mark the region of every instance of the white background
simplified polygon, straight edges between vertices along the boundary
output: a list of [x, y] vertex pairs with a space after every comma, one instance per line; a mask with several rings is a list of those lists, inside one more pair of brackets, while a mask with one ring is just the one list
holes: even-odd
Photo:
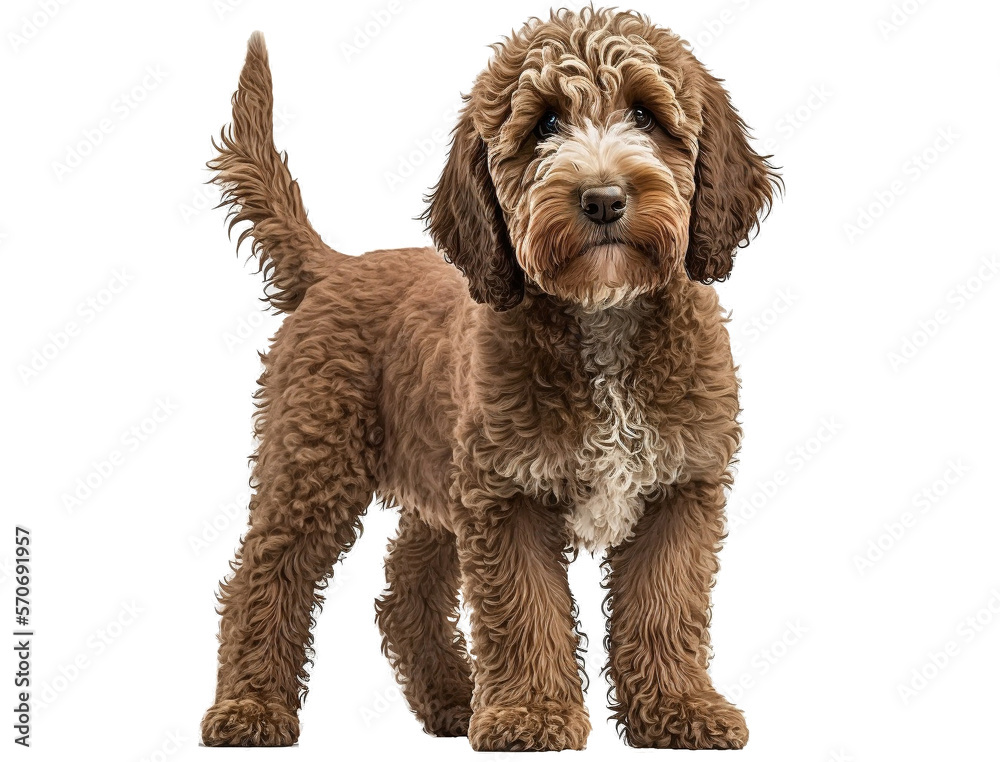
[[[457, 102], [488, 58], [487, 44], [548, 8], [537, 0], [479, 4], [409, 0], [341, 3], [189, 0], [171, 3], [7, 1], [0, 22], [3, 172], [0, 184], [0, 257], [4, 267], [2, 612], [12, 605], [13, 527], [18, 522], [33, 530], [35, 697], [32, 757], [73, 760], [89, 749], [105, 759], [201, 759], [248, 754], [273, 758], [469, 758], [468, 741], [424, 736], [400, 698], [379, 648], [371, 603], [383, 587], [381, 559], [396, 516], [372, 510], [364, 536], [336, 576], [316, 632], [317, 658], [297, 749], [224, 753], [198, 747], [198, 722], [213, 698], [216, 658], [214, 592], [243, 529], [257, 360], [279, 320], [260, 311], [261, 280], [233, 254], [203, 165], [224, 122], [251, 30], [265, 31], [274, 74], [280, 147], [288, 150], [314, 225], [334, 248], [349, 252], [422, 243], [421, 197], [440, 172]], [[731, 527], [715, 597], [713, 678], [746, 712], [751, 734], [746, 760], [990, 759], [995, 753], [1000, 625], [996, 535], [998, 254], [996, 239], [998, 6], [987, 1], [641, 2], [638, 8], [693, 42], [782, 170], [788, 190], [721, 290], [742, 370], [745, 441], [730, 507]], [[589, 645], [590, 758], [630, 757], [606, 718], [598, 562], [586, 556], [571, 571]], [[4, 757], [13, 738], [13, 662], [4, 659]], [[115, 452], [117, 465], [80, 505], [66, 507], [81, 478], [97, 481]], [[158, 424], [148, 419], [162, 402], [174, 410]]]

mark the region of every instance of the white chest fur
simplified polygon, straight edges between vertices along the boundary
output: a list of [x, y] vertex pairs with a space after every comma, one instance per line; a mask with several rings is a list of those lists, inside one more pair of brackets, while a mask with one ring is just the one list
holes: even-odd
[[596, 416], [582, 431], [582, 439], [568, 470], [576, 471], [570, 478], [570, 490], [573, 507], [568, 520], [577, 542], [591, 550], [620, 543], [627, 538], [641, 515], [646, 498], [665, 482], [676, 479], [676, 466], [673, 473], [665, 473], [664, 446], [652, 416], [636, 393], [636, 334], [644, 317], [642, 309], [613, 309], [580, 315], [583, 369], [591, 383], [591, 394]]

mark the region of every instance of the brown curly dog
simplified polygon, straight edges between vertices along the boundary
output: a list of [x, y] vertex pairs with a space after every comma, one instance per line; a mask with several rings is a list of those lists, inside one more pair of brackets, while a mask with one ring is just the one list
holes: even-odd
[[[567, 583], [567, 566], [577, 547], [605, 551], [612, 712], [627, 743], [639, 747], [738, 748], [748, 740], [743, 715], [714, 689], [708, 674], [710, 597], [724, 525], [724, 494], [740, 438], [738, 388], [724, 320], [711, 282], [728, 277], [734, 256], [769, 206], [778, 176], [748, 144], [747, 130], [719, 81], [708, 74], [678, 37], [637, 14], [586, 9], [534, 20], [501, 44], [465, 102], [444, 170], [424, 217], [438, 247], [343, 255], [326, 246], [307, 220], [297, 185], [273, 144], [271, 81], [263, 38], [254, 34], [233, 102], [233, 122], [211, 164], [235, 224], [244, 222], [268, 282], [271, 305], [288, 314], [265, 359], [259, 390], [250, 524], [230, 578], [222, 584], [219, 671], [215, 702], [203, 719], [202, 738], [207, 745], [287, 745], [295, 742], [312, 643], [312, 617], [334, 565], [352, 547], [373, 494], [401, 509], [399, 532], [386, 559], [387, 590], [376, 606], [385, 652], [417, 717], [432, 735], [467, 735], [475, 750], [581, 750], [591, 729], [583, 694], [575, 603]], [[460, 589], [471, 616], [471, 657], [457, 625]]]

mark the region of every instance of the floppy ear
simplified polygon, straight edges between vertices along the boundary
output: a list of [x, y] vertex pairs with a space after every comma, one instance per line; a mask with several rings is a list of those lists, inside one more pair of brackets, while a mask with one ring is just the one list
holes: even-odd
[[454, 131], [449, 155], [439, 181], [427, 199], [429, 205], [422, 216], [435, 243], [447, 260], [455, 265], [466, 277], [472, 297], [478, 302], [488, 304], [498, 311], [510, 309], [520, 303], [524, 293], [524, 275], [516, 260], [488, 166], [487, 146], [474, 126], [470, 112], [471, 108], [466, 106]]
[[699, 138], [699, 150], [695, 170], [695, 189], [689, 229], [689, 244], [684, 264], [690, 277], [704, 283], [725, 280], [731, 272], [736, 248], [746, 245], [751, 234], [757, 230], [761, 212], [765, 215], [770, 208], [773, 190], [780, 185], [780, 178], [771, 165], [751, 148], [748, 141], [748, 128], [731, 104], [728, 94], [717, 79], [705, 72], [703, 79], [702, 129]]

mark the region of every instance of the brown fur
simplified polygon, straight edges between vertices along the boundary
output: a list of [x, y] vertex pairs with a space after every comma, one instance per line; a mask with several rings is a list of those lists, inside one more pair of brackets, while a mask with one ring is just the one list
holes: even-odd
[[[430, 199], [426, 220], [439, 249], [384, 250], [349, 258], [326, 247], [307, 222], [296, 185], [272, 142], [270, 77], [263, 40], [255, 33], [233, 102], [233, 121], [212, 164], [237, 222], [245, 221], [271, 288], [271, 303], [288, 314], [263, 362], [249, 531], [221, 593], [220, 661], [216, 702], [203, 719], [202, 738], [207, 745], [288, 745], [298, 737], [297, 711], [306, 688], [313, 610], [334, 564], [352, 546], [372, 495], [401, 507], [399, 535], [389, 546], [386, 593], [375, 606], [384, 648], [416, 716], [434, 735], [467, 735], [474, 749], [581, 749], [591, 728], [583, 698], [576, 611], [565, 573], [574, 547], [606, 548], [609, 672], [613, 712], [627, 742], [640, 747], [739, 748], [748, 738], [742, 715], [715, 691], [708, 676], [710, 592], [724, 529], [724, 492], [739, 439], [737, 381], [715, 290], [701, 283], [728, 277], [734, 248], [744, 243], [769, 203], [776, 175], [748, 145], [746, 131], [720, 84], [703, 69], [677, 37], [639, 15], [587, 9], [532, 21], [500, 45], [467, 99], [441, 180]], [[600, 227], [583, 216], [578, 195], [584, 185], [609, 183], [627, 188], [628, 207], [622, 220]], [[457, 625], [459, 586], [472, 618], [471, 659]], [[532, 129], [548, 109], [561, 117], [558, 134], [538, 140]], [[638, 103], [654, 113], [659, 125], [643, 132], [630, 109]]]

